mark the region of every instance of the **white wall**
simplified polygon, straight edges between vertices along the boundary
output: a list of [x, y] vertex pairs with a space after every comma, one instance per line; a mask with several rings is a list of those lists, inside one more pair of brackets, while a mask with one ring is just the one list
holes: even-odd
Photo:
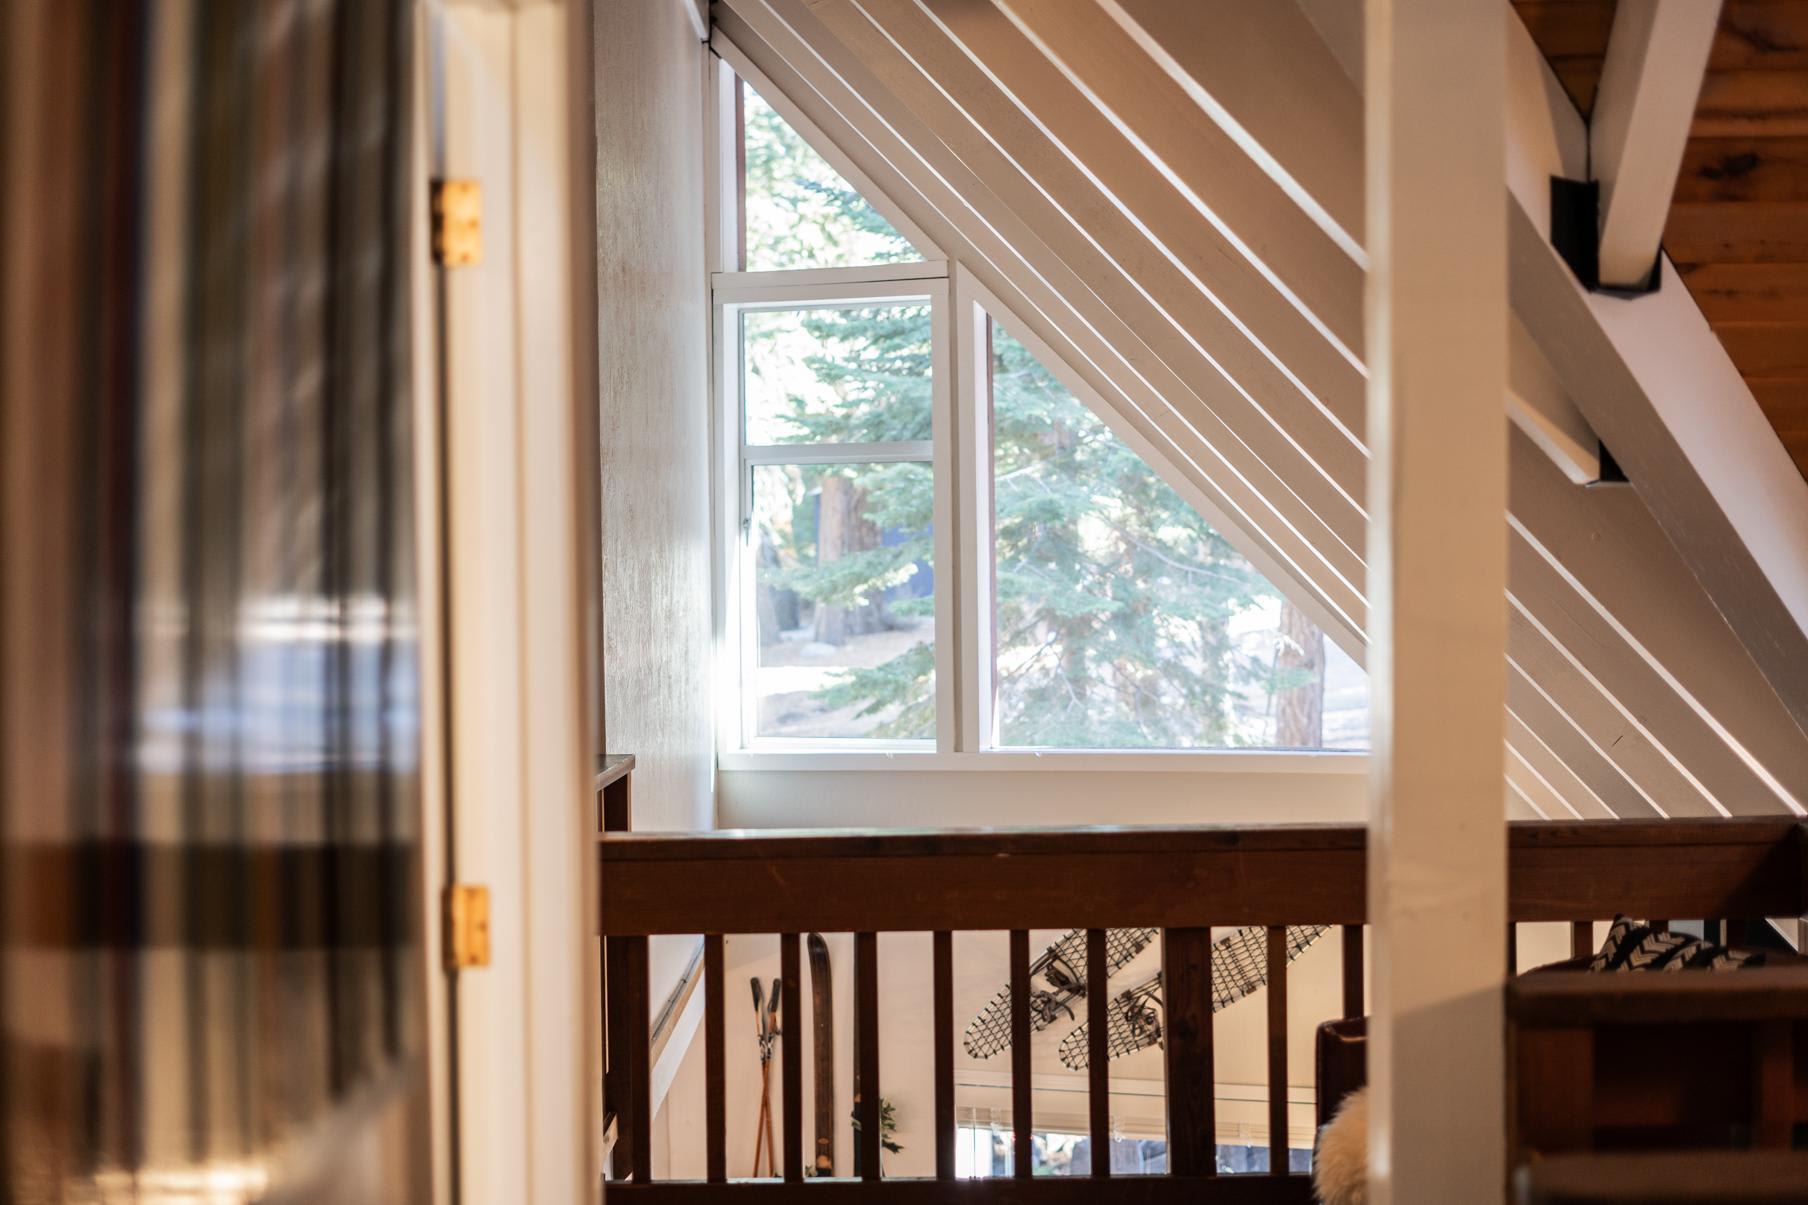
[[813, 826], [970, 826], [1195, 823], [1365, 822], [1366, 784], [1362, 759], [1339, 759], [1326, 769], [1309, 772], [1255, 770], [1187, 771], [1084, 769], [1027, 770], [813, 771], [724, 770], [719, 777], [719, 817], [722, 828]]
[[[605, 712], [610, 751], [637, 755], [633, 787], [636, 829], [699, 829], [712, 825], [713, 782], [709, 375], [704, 229], [704, 75], [708, 53], [683, 5], [669, 0], [602, 0], [596, 7], [597, 176], [605, 631]], [[667, 980], [654, 968], [655, 987]]]
[[[889, 1175], [934, 1175], [930, 940], [926, 933], [880, 935], [881, 1093], [895, 1105], [902, 1153], [884, 1159]], [[730, 937], [726, 943], [727, 1156], [730, 1177], [750, 1174], [760, 1080], [747, 980], [756, 974], [767, 984], [779, 969], [776, 937]], [[1266, 1145], [1266, 992], [1259, 991], [1214, 1016], [1218, 1142]], [[1315, 1030], [1341, 1010], [1341, 932], [1333, 929], [1300, 956], [1289, 972], [1288, 1081], [1290, 1143], [1310, 1147], [1313, 1127]], [[701, 1179], [704, 1173], [703, 1042], [696, 1039], [687, 1051], [663, 1110], [668, 1126], [657, 1131], [656, 1175]], [[1036, 1128], [1086, 1132], [1086, 1077], [1060, 1065], [1057, 1049], [1071, 1026], [1061, 1023], [1033, 1038], [1033, 1111]], [[852, 1175], [852, 942], [847, 934], [828, 934], [833, 972], [837, 1175]], [[1111, 1063], [1112, 1117], [1125, 1137], [1160, 1137], [1163, 1129], [1163, 1076], [1160, 1051], [1152, 1049]], [[1007, 938], [1001, 931], [955, 935], [955, 1016], [961, 1030], [1007, 981]], [[1001, 1126], [1010, 1128], [1009, 1052], [976, 1061], [957, 1044], [955, 1069], [959, 1115], [993, 1109]], [[1519, 967], [1526, 969], [1568, 957], [1569, 927], [1559, 923], [1520, 926]], [[802, 1030], [806, 1160], [813, 1149], [813, 1049], [809, 1029]], [[1154, 944], [1112, 978], [1117, 991], [1139, 984], [1159, 967]], [[781, 1058], [774, 1057], [772, 1097], [775, 1135], [782, 1144]], [[1032, 933], [1032, 957], [1059, 934], [1051, 930]]]

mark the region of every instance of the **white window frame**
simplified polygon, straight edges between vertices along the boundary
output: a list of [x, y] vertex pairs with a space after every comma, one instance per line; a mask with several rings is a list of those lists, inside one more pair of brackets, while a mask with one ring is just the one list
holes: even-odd
[[[953, 738], [955, 656], [951, 633], [955, 601], [953, 488], [946, 470], [952, 451], [951, 363], [947, 266], [943, 261], [822, 270], [718, 273], [711, 284], [717, 402], [718, 460], [728, 471], [720, 481], [721, 512], [718, 527], [725, 537], [716, 562], [726, 579], [719, 628], [729, 674], [720, 716], [722, 753], [821, 751], [825, 748], [897, 753], [947, 750]], [[937, 726], [934, 741], [837, 738], [820, 740], [757, 736], [757, 696], [747, 688], [757, 668], [758, 645], [749, 632], [750, 617], [752, 473], [757, 466], [792, 464], [865, 464], [900, 462], [929, 463], [934, 477], [932, 521], [933, 538]], [[746, 444], [741, 401], [742, 363], [741, 316], [748, 313], [927, 300], [930, 306], [932, 355], [932, 438], [925, 440], [879, 443]]]
[[[1002, 749], [994, 747], [995, 677], [992, 643], [992, 455], [986, 334], [988, 316], [1006, 324], [1089, 408], [1140, 452], [1143, 441], [978, 281], [937, 247], [768, 80], [737, 54], [733, 63], [713, 61], [708, 109], [714, 131], [709, 176], [714, 453], [717, 674], [717, 764], [722, 771], [853, 771], [1087, 770], [1365, 774], [1369, 756], [1362, 751], [1234, 749]], [[934, 742], [754, 737], [755, 695], [748, 689], [758, 644], [748, 638], [750, 546], [746, 524], [752, 463], [856, 463], [921, 458], [922, 446], [789, 444], [749, 449], [742, 440], [740, 315], [750, 310], [924, 298], [931, 299], [934, 358], [933, 435], [928, 443], [934, 475], [936, 730]], [[738, 259], [733, 86], [737, 73], [928, 258], [918, 261], [851, 267], [746, 272], [729, 270]]]

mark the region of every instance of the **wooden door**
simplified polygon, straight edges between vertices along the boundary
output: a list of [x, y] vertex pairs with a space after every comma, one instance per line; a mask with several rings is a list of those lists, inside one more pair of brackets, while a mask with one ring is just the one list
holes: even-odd
[[0, 730], [0, 1199], [405, 1202], [429, 1199], [418, 664], [407, 224], [413, 6], [401, 0], [65, 0], [0, 11], [0, 153], [4, 291], [0, 296]]

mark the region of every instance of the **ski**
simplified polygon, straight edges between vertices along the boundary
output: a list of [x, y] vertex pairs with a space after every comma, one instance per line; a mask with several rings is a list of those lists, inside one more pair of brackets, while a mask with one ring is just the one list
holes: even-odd
[[[1045, 1030], [1062, 1016], [1074, 1018], [1073, 1002], [1086, 996], [1086, 929], [1074, 929], [1063, 935], [1031, 964], [1030, 975], [1032, 986], [1030, 1005], [1032, 1032]], [[1009, 1047], [1011, 1040], [1011, 995], [1008, 985], [978, 1014], [965, 1032], [964, 1045], [970, 1056], [985, 1059]], [[1139, 954], [1156, 937], [1156, 928], [1131, 928], [1107, 930], [1107, 975], [1112, 974]]]
[[820, 934], [809, 933], [807, 942], [811, 981], [813, 1033], [815, 1154], [814, 1176], [829, 1177], [834, 1175], [834, 1143], [835, 1109], [832, 992], [831, 966], [827, 944]]
[[[1214, 944], [1212, 958], [1212, 1012], [1218, 1012], [1264, 986], [1267, 980], [1266, 966], [1267, 930], [1262, 925], [1243, 928]], [[1161, 977], [1159, 973], [1114, 998], [1108, 1009], [1107, 1053], [1110, 1060], [1159, 1044], [1162, 1034]], [[1073, 1070], [1085, 1070], [1089, 1065], [1088, 1025], [1082, 1021], [1060, 1044], [1058, 1052], [1062, 1064]], [[1286, 931], [1286, 957], [1289, 964], [1322, 935], [1329, 926], [1289, 926]]]

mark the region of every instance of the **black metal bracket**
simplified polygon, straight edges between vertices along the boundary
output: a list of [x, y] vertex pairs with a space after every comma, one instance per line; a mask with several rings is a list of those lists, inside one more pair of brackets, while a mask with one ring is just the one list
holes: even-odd
[[1599, 466], [1598, 475], [1594, 484], [1625, 484], [1630, 480], [1604, 443], [1597, 441]]
[[1550, 181], [1551, 243], [1587, 290], [1609, 296], [1633, 299], [1659, 290], [1661, 282], [1661, 250], [1645, 280], [1636, 286], [1605, 286], [1599, 279], [1599, 182], [1594, 180], [1582, 181], [1553, 176]]

